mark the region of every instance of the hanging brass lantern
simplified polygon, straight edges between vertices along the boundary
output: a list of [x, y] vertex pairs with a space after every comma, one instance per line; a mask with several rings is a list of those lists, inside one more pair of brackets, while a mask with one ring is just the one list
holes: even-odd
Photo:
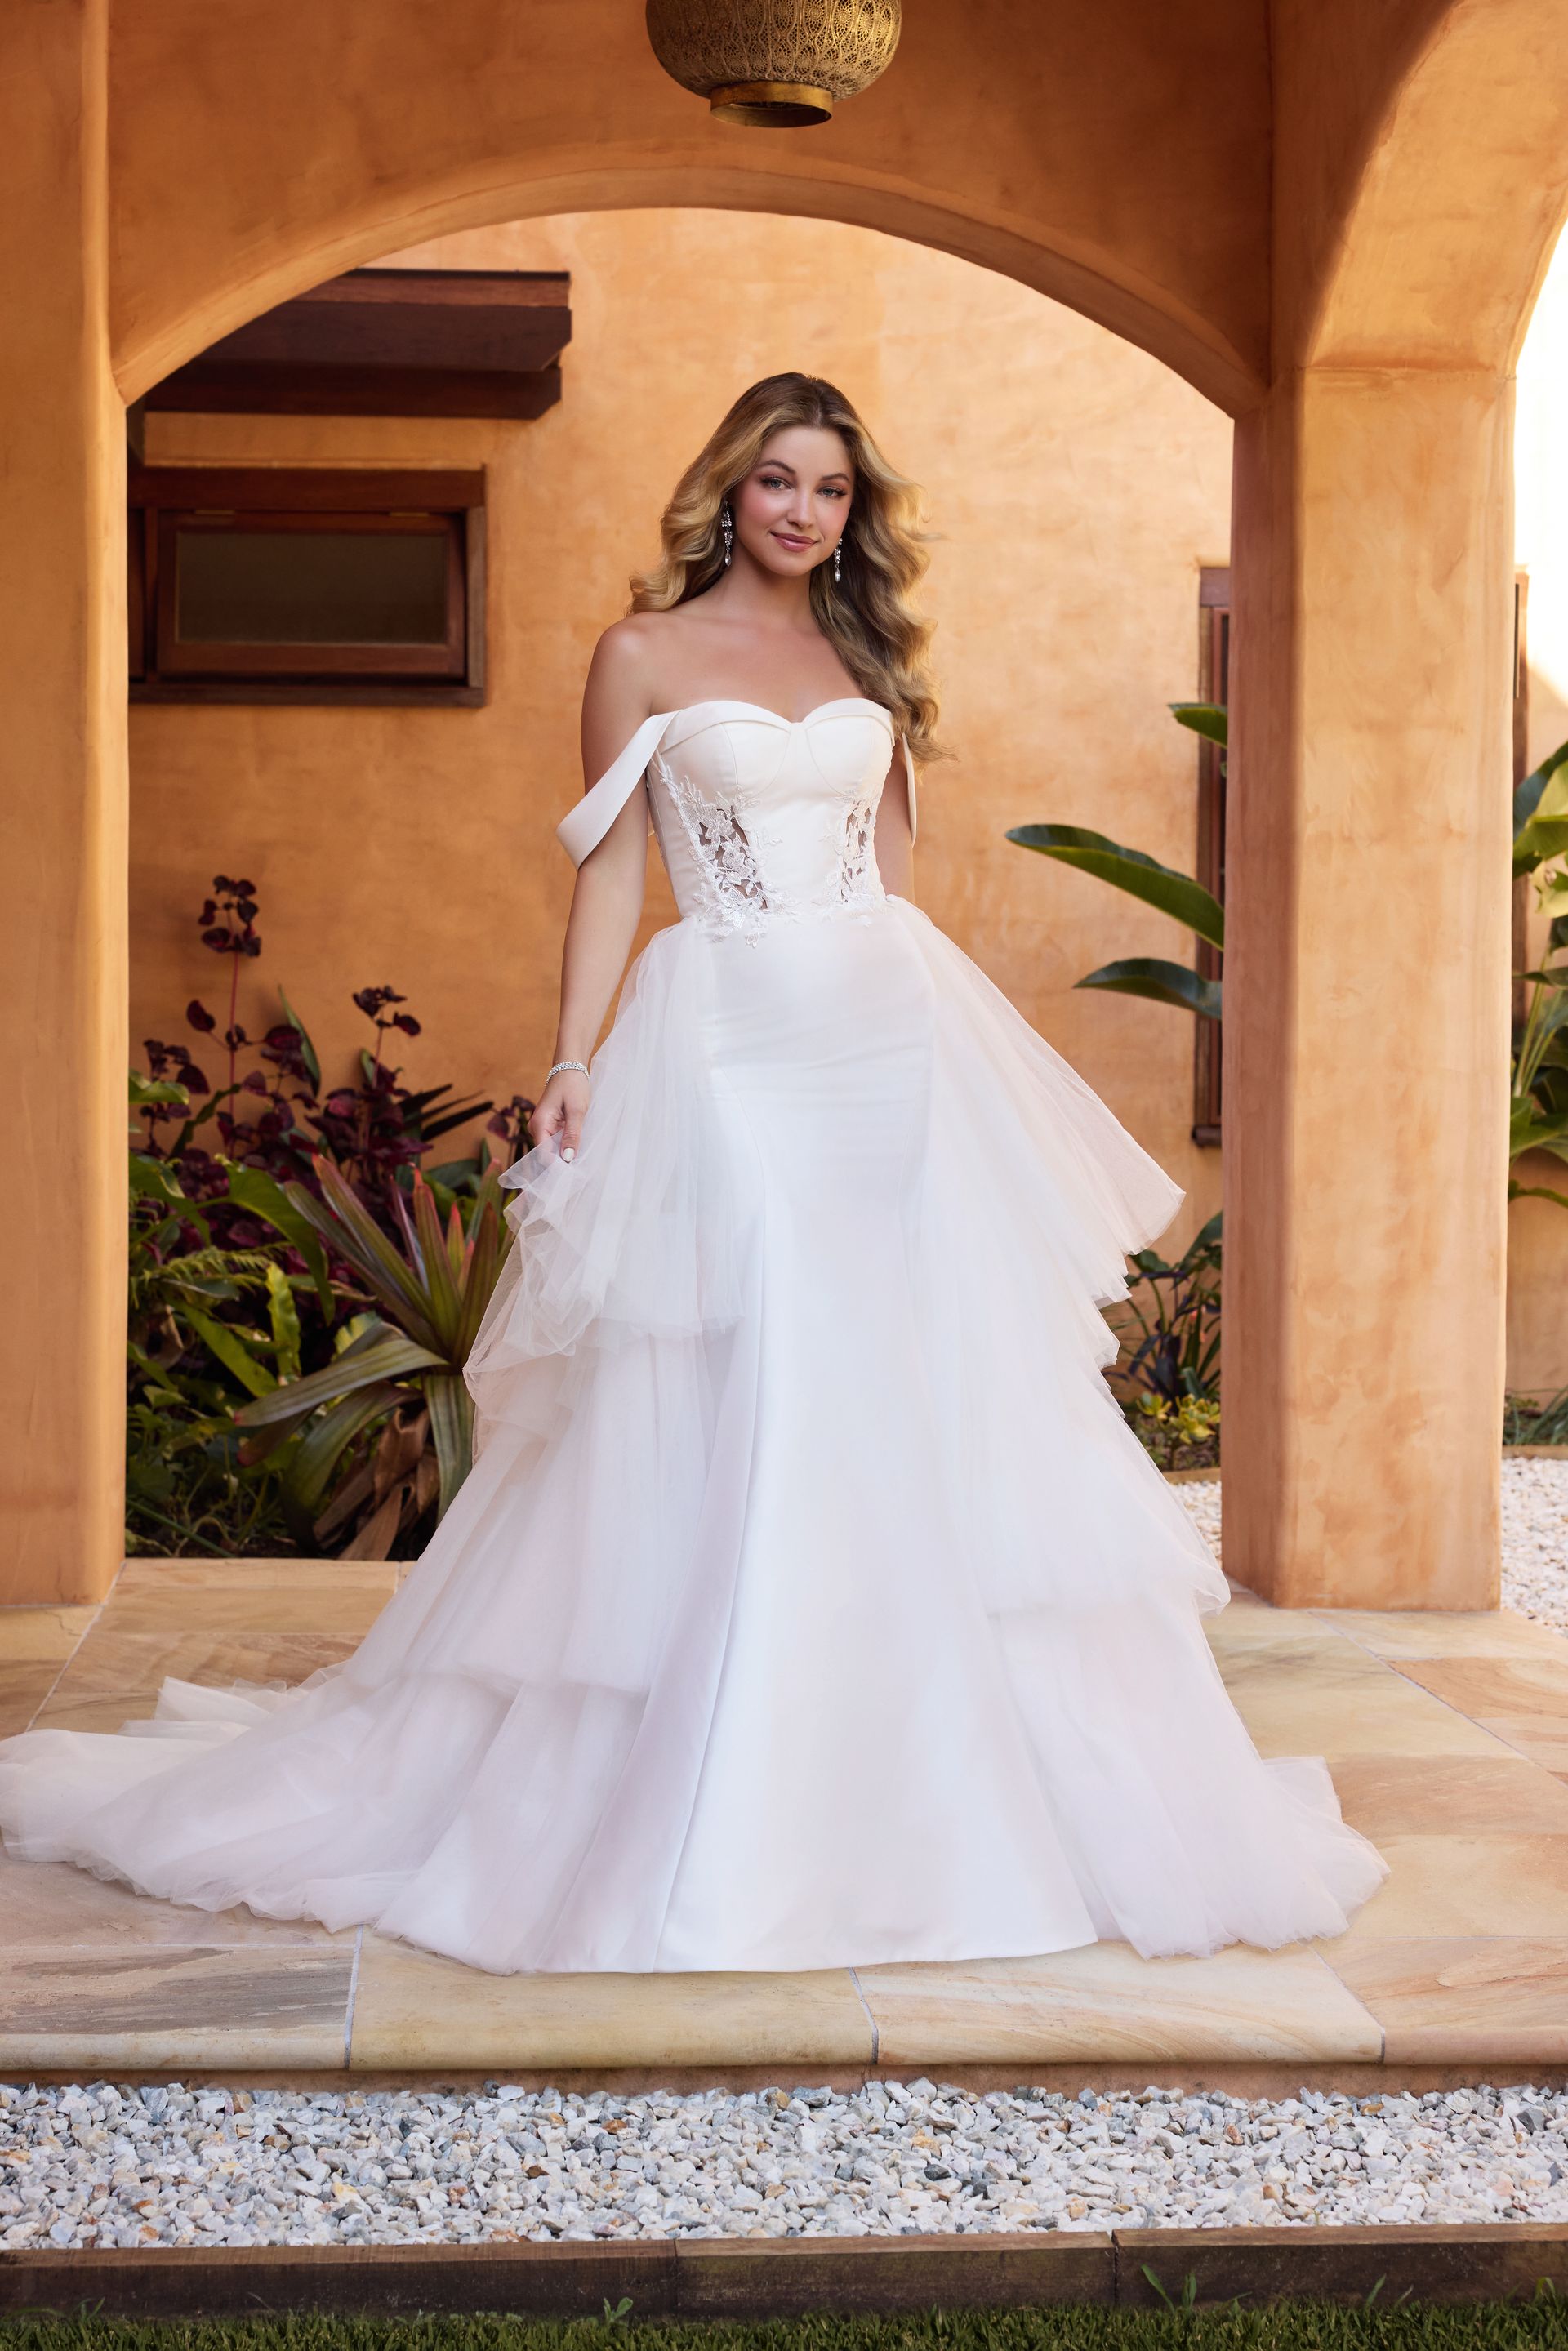
[[836, 100], [854, 96], [879, 77], [894, 56], [900, 32], [901, 0], [647, 0], [645, 24], [658, 62], [681, 86], [708, 99], [714, 115], [724, 120], [758, 127], [800, 127], [827, 121]]

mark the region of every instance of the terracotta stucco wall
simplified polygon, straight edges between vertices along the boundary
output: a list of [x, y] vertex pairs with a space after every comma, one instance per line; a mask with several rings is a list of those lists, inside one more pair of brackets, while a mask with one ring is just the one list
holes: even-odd
[[[1256, 397], [1268, 371], [1271, 50], [1269, 0], [1122, 0], [1114, 10], [1061, 12], [1046, 26], [1033, 0], [969, 0], [906, 10], [894, 68], [807, 138], [759, 136], [716, 120], [654, 62], [640, 8], [612, 0], [549, 6], [486, 0], [436, 11], [426, 1], [249, 0], [240, 9], [175, 0], [150, 8], [125, 2], [112, 12], [113, 319], [117, 371], [131, 397], [201, 344], [302, 287], [413, 237], [588, 207], [709, 204], [831, 218], [917, 239], [1010, 274], [1154, 350], [1215, 399], [1233, 407]], [[1443, 0], [1406, 0], [1428, 14]]]
[[[503, 1096], [536, 1089], [550, 1043], [558, 949], [571, 872], [551, 828], [580, 787], [576, 733], [581, 678], [596, 632], [625, 608], [627, 572], [652, 551], [659, 505], [728, 398], [758, 375], [794, 364], [832, 376], [861, 404], [893, 459], [925, 484], [936, 545], [929, 589], [953, 759], [928, 771], [916, 882], [919, 899], [1102, 1092], [1190, 1192], [1176, 1241], [1218, 1204], [1218, 1155], [1190, 1144], [1192, 1022], [1163, 1008], [1072, 992], [1076, 977], [1115, 954], [1189, 950], [1173, 925], [1002, 840], [1007, 825], [1045, 816], [1092, 825], [1186, 867], [1194, 855], [1196, 755], [1164, 707], [1196, 690], [1198, 567], [1228, 554], [1229, 429], [1218, 410], [1146, 355], [1040, 296], [970, 264], [861, 229], [795, 219], [691, 211], [583, 214], [466, 234], [397, 258], [571, 269], [575, 323], [561, 404], [536, 423], [154, 418], [148, 453], [155, 461], [485, 465], [490, 480], [490, 703], [481, 711], [162, 706], [132, 712], [132, 1037], [172, 1035], [193, 991], [215, 1006], [224, 969], [198, 945], [192, 915], [214, 871], [245, 872], [260, 889], [265, 956], [246, 973], [242, 1017], [267, 1019], [281, 981], [338, 1068], [361, 1031], [349, 990], [390, 980], [425, 1024], [405, 1063], [420, 1082], [448, 1076]], [[671, 918], [661, 882], [648, 927]]]

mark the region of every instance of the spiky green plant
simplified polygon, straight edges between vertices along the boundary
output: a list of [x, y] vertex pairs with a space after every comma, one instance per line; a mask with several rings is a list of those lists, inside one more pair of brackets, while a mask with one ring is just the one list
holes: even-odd
[[[313, 1163], [321, 1197], [293, 1183], [283, 1187], [287, 1210], [311, 1227], [332, 1260], [347, 1266], [370, 1309], [349, 1327], [347, 1341], [330, 1365], [305, 1376], [281, 1380], [241, 1408], [235, 1418], [246, 1434], [241, 1458], [257, 1462], [287, 1443], [292, 1447], [283, 1483], [292, 1506], [319, 1538], [361, 1512], [344, 1555], [382, 1557], [432, 1499], [443, 1516], [473, 1465], [473, 1406], [462, 1373], [500, 1269], [504, 1240], [498, 1169], [488, 1165], [477, 1181], [466, 1226], [455, 1198], [444, 1224], [433, 1188], [416, 1170], [412, 1178], [413, 1209], [395, 1196], [398, 1241], [388, 1238], [333, 1164], [319, 1155]], [[351, 1451], [380, 1424], [381, 1436], [351, 1468], [343, 1490], [332, 1492]]]

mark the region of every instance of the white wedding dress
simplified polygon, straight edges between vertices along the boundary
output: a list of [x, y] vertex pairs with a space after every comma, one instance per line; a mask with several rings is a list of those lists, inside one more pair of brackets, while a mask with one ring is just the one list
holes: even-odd
[[490, 1970], [787, 1970], [1046, 1952], [1115, 1937], [1151, 1955], [1334, 1934], [1386, 1873], [1377, 1851], [1344, 1823], [1321, 1758], [1260, 1759], [1223, 1687], [1199, 1622], [1228, 1596], [1213, 1556], [1122, 1418], [1101, 1374], [1114, 1350], [1099, 1305], [1124, 1294], [1124, 1258], [1167, 1226], [1182, 1193], [957, 948], [879, 880], [872, 835], [894, 733], [882, 705], [851, 695], [793, 721], [748, 703], [714, 699], [650, 719], [559, 830], [579, 862], [646, 777], [653, 825], [682, 914], [636, 961], [602, 1050], [577, 1161], [533, 1151], [511, 1173], [516, 1244], [468, 1366], [484, 1436], [476, 1467], [425, 1553], [354, 1655], [294, 1687], [165, 1683], [156, 1717], [112, 1736], [42, 1729], [0, 1743], [0, 1826], [17, 1855], [68, 1860], [183, 1904], [374, 1927]]

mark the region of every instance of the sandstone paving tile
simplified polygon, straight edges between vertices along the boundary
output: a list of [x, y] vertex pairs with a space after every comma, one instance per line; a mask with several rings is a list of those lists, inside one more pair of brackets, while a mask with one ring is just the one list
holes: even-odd
[[1348, 1723], [1373, 1708], [1382, 1708], [1402, 1695], [1400, 1677], [1389, 1667], [1356, 1652], [1352, 1644], [1320, 1645], [1310, 1641], [1234, 1639], [1210, 1635], [1211, 1651], [1225, 1684], [1239, 1703], [1242, 1693], [1261, 1702], [1276, 1696], [1293, 1703], [1309, 1702], [1340, 1710]]
[[1333, 1761], [1333, 1777], [1346, 1819], [1376, 1843], [1391, 1835], [1444, 1834], [1568, 1834], [1568, 1786], [1544, 1769], [1517, 1755], [1500, 1752], [1494, 1758], [1343, 1753]]
[[1359, 1692], [1329, 1689], [1305, 1677], [1298, 1680], [1279, 1673], [1262, 1677], [1249, 1670], [1250, 1660], [1220, 1661], [1228, 1688], [1260, 1751], [1266, 1754], [1322, 1754], [1333, 1761], [1343, 1754], [1375, 1754], [1503, 1760], [1514, 1752], [1496, 1733], [1472, 1721], [1429, 1693], [1389, 1672], [1382, 1682], [1361, 1686]]
[[1383, 2025], [1388, 2064], [1563, 2064], [1568, 2061], [1568, 1938], [1475, 1936], [1396, 1938], [1344, 1949], [1331, 1947], [1331, 1965]]
[[315, 1633], [362, 1636], [396, 1588], [397, 1572], [391, 1562], [323, 1561], [131, 1561], [120, 1575], [106, 1610], [106, 1628], [121, 1634], [178, 1634], [193, 1625], [235, 1635]]
[[1379, 1836], [1378, 1847], [1390, 1865], [1390, 1876], [1358, 1912], [1346, 1933], [1315, 1946], [1337, 1970], [1342, 1953], [1387, 1940], [1449, 1936], [1568, 1937], [1568, 1834], [1458, 1834]]
[[11, 1605], [0, 1607], [0, 1667], [30, 1663], [52, 1663], [57, 1667], [65, 1664], [98, 1614], [100, 1603], [79, 1604]]
[[52, 1662], [39, 1661], [10, 1666], [0, 1664], [0, 1738], [26, 1729], [50, 1693], [61, 1669]]
[[1405, 1661], [1400, 1669], [1409, 1678], [1502, 1739], [1526, 1757], [1552, 1771], [1568, 1771], [1568, 1644], [1561, 1659], [1515, 1656], [1466, 1657]]
[[0, 1971], [22, 1950], [96, 1949], [141, 1945], [167, 1946], [254, 1944], [352, 1947], [353, 1930], [333, 1936], [315, 1922], [265, 1919], [244, 1907], [214, 1913], [141, 1895], [125, 1886], [65, 1863], [24, 1862], [0, 1850]]
[[1125, 1943], [1103, 1942], [1039, 1958], [878, 1966], [857, 1970], [861, 1990], [877, 2026], [879, 2064], [925, 2069], [939, 2064], [1218, 2060], [1377, 2061], [1381, 2036], [1366, 2009], [1309, 1945], [1268, 1953], [1236, 1945], [1207, 1958], [1142, 1959]]
[[1306, 1612], [1277, 1610], [1262, 1605], [1240, 1608], [1233, 1603], [1203, 1619], [1205, 1634], [1218, 1652], [1232, 1647], [1260, 1653], [1278, 1653], [1281, 1659], [1317, 1656], [1330, 1672], [1342, 1658], [1346, 1671], [1357, 1671], [1357, 1659], [1376, 1666], [1378, 1662], [1339, 1633]]
[[12, 2074], [26, 2068], [78, 2071], [88, 2079], [119, 2066], [152, 2070], [226, 2066], [237, 2069], [282, 2064], [339, 2069], [343, 2064], [353, 1959], [352, 1939], [315, 1947], [148, 1945], [110, 1949], [37, 1949], [7, 1955], [0, 1987], [0, 2067]]
[[121, 1633], [101, 1625], [85, 1640], [61, 1677], [38, 1719], [39, 1727], [112, 1729], [123, 1719], [148, 1715], [163, 1679], [168, 1676], [220, 1687], [240, 1681], [292, 1686], [350, 1654], [356, 1644], [350, 1636], [287, 1632], [240, 1635], [194, 1625], [166, 1635]]
[[1380, 1656], [1392, 1660], [1481, 1656], [1537, 1656], [1547, 1662], [1568, 1662], [1568, 1636], [1511, 1609], [1500, 1608], [1489, 1611], [1459, 1612], [1416, 1610], [1391, 1613], [1327, 1609], [1311, 1612], [1320, 1620]]
[[367, 1932], [361, 1952], [354, 2006], [350, 2064], [361, 2071], [451, 2066], [479, 2070], [721, 2064], [856, 2065], [871, 2063], [872, 2027], [849, 1971], [835, 1970], [789, 1975], [759, 1973], [492, 1975]]

